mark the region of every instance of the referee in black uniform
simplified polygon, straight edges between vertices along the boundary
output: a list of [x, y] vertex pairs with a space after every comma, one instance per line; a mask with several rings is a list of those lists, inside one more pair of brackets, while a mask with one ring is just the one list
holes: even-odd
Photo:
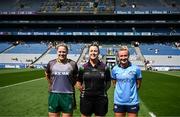
[[111, 82], [111, 78], [110, 71], [103, 62], [98, 59], [98, 56], [100, 51], [97, 42], [93, 42], [89, 47], [89, 61], [82, 66], [79, 70], [79, 75], [77, 81], [76, 86], [80, 91], [81, 92], [80, 99], [80, 105], [81, 117], [88, 117], [92, 115], [94, 112], [95, 116], [101, 117], [104, 117], [108, 111], [108, 101], [107, 90], [109, 89]]

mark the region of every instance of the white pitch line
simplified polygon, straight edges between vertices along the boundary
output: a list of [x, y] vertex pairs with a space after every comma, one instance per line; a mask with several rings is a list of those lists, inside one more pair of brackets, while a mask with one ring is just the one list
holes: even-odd
[[140, 98], [140, 102], [144, 108], [148, 113], [150, 116], [151, 117], [156, 117], [156, 115], [152, 112], [150, 111], [148, 107], [144, 104], [144, 103]]
[[10, 87], [19, 85], [32, 82], [40, 80], [44, 78], [43, 76], [42, 78], [40, 78], [33, 80], [22, 82], [10, 85], [4, 86], [5, 87], [0, 87], [0, 90], [5, 88], [9, 88]]
[[156, 116], [153, 112], [149, 112], [149, 115], [152, 117], [156, 117]]

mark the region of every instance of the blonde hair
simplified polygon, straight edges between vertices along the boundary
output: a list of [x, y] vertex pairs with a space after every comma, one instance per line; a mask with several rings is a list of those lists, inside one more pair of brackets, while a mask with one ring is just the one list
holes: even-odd
[[56, 45], [56, 49], [58, 49], [60, 47], [65, 47], [67, 52], [68, 52], [68, 48], [67, 44], [63, 43], [59, 43], [61, 44]]
[[127, 46], [121, 46], [119, 50], [120, 51], [128, 51], [128, 56], [130, 56], [130, 54], [129, 50]]

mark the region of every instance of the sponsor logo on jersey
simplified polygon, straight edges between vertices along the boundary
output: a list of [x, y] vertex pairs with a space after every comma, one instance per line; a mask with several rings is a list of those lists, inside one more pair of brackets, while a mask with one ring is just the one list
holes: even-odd
[[61, 72], [55, 72], [52, 74], [57, 75], [69, 75], [69, 72], [63, 71]]

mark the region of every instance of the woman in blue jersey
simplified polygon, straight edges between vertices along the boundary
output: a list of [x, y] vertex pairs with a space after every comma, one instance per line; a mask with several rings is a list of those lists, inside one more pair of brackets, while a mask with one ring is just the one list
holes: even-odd
[[45, 74], [46, 74], [46, 78], [48, 81], [49, 89], [48, 108], [49, 114], [48, 112], [49, 117], [60, 117], [60, 113], [62, 113], [62, 117], [72, 117], [74, 105], [75, 104], [74, 95], [74, 87], [76, 80], [78, 72], [78, 68], [76, 62], [73, 61], [67, 58], [68, 50], [68, 48], [66, 44], [62, 43], [57, 46], [57, 52], [58, 56], [57, 58], [50, 61], [49, 62], [47, 66]]
[[79, 74], [76, 85], [78, 89], [79, 89], [81, 93], [80, 98], [80, 105], [81, 117], [89, 117], [93, 114], [97, 117], [104, 117], [106, 114], [108, 110], [108, 101], [107, 90], [109, 89], [111, 81], [111, 78], [110, 71], [103, 62], [98, 59], [98, 56], [100, 51], [97, 42], [93, 42], [89, 47], [89, 61], [82, 66], [79, 70]]
[[139, 106], [138, 91], [141, 85], [141, 82], [142, 76], [140, 68], [137, 66], [132, 64], [129, 60], [129, 52], [127, 46], [122, 46], [119, 50], [118, 52], [119, 64], [116, 65], [112, 70], [112, 79], [114, 86], [115, 84], [114, 99], [114, 109], [115, 117], [125, 117], [127, 112], [128, 117], [136, 117], [138, 116]]

